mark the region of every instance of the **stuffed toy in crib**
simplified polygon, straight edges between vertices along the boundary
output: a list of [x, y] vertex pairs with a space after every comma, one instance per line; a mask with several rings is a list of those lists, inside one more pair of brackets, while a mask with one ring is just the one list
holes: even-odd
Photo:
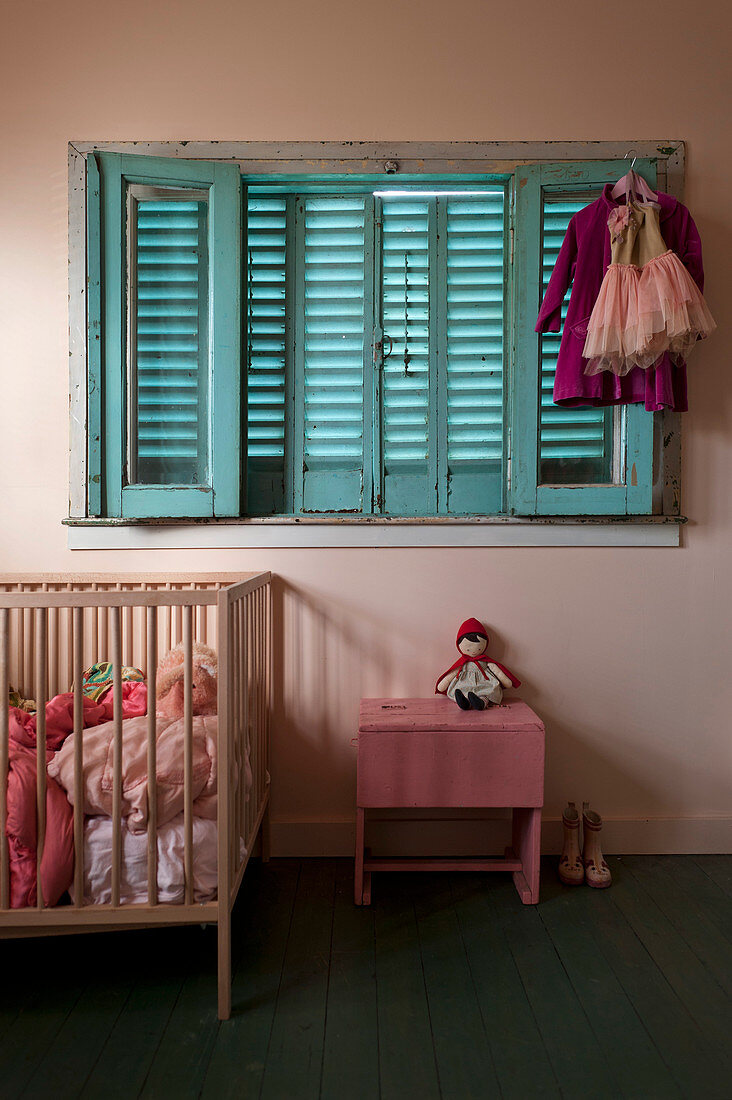
[[[173, 718], [183, 717], [184, 711], [184, 652], [182, 642], [169, 652], [159, 663], [156, 677], [157, 715]], [[217, 713], [217, 655], [213, 650], [204, 644], [193, 642], [192, 649], [192, 698], [194, 715], [212, 715]]]
[[521, 682], [504, 666], [488, 657], [486, 652], [489, 638], [484, 626], [476, 618], [470, 618], [463, 623], [458, 631], [456, 644], [461, 657], [440, 677], [434, 692], [447, 695], [463, 710], [482, 710], [489, 704], [501, 704], [504, 688], [521, 686]]

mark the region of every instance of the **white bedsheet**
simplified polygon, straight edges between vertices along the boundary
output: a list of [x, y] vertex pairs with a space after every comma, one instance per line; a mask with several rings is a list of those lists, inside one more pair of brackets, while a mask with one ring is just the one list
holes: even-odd
[[[86, 819], [84, 827], [84, 904], [109, 904], [111, 900], [112, 856], [113, 831], [111, 818], [107, 816], [93, 816]], [[184, 816], [180, 814], [159, 828], [157, 836], [158, 865], [157, 869], [158, 901], [181, 903], [184, 899]], [[193, 858], [194, 898], [196, 902], [205, 902], [217, 897], [217, 825], [215, 821], [193, 817]], [[120, 903], [144, 903], [148, 902], [147, 879], [147, 834], [130, 832], [123, 822], [122, 833], [122, 862], [120, 884]]]

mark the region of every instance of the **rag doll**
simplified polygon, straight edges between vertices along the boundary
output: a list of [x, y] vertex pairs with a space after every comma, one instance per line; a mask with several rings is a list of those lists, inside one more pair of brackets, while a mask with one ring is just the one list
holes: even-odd
[[[179, 644], [160, 661], [156, 674], [157, 715], [175, 718], [182, 717], [184, 712], [184, 652], [183, 645]], [[212, 715], [217, 713], [217, 657], [214, 651], [202, 643], [192, 642], [192, 698], [194, 715]]]
[[456, 642], [460, 657], [441, 677], [436, 684], [435, 693], [448, 695], [462, 710], [482, 710], [488, 705], [501, 703], [504, 688], [519, 687], [521, 682], [504, 666], [488, 657], [486, 652], [489, 639], [484, 627], [476, 618], [470, 618], [463, 623], [458, 632]]

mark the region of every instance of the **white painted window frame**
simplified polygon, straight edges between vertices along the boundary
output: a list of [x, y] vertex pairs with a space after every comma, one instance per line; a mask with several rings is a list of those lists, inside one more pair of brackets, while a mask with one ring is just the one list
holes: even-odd
[[[151, 523], [147, 536], [131, 532], [132, 524], [87, 518], [87, 320], [86, 159], [97, 150], [175, 158], [215, 160], [238, 164], [243, 175], [254, 176], [278, 173], [340, 175], [388, 172], [396, 162], [399, 172], [414, 174], [509, 173], [525, 163], [622, 159], [629, 153], [658, 160], [658, 188], [682, 199], [686, 148], [681, 140], [521, 142], [204, 142], [70, 142], [68, 147], [69, 209], [70, 490], [68, 503], [71, 547], [162, 545], [190, 545], [190, 539], [174, 536], [193, 525]], [[196, 524], [195, 546], [416, 545], [677, 545], [681, 511], [681, 416], [667, 410], [655, 417], [653, 516], [630, 517], [620, 522], [613, 518], [591, 517], [577, 519], [490, 517], [467, 523], [464, 518], [398, 521], [364, 516], [350, 521], [280, 517], [226, 521], [227, 534], [215, 533], [218, 521], [207, 521], [208, 536]], [[108, 527], [107, 536], [92, 536], [93, 528]]]

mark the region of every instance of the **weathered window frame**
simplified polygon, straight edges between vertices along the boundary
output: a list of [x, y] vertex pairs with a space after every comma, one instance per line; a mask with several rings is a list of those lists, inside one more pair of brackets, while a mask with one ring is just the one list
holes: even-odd
[[[332, 175], [391, 173], [394, 163], [400, 172], [413, 174], [512, 173], [518, 166], [546, 163], [623, 159], [631, 149], [637, 157], [656, 159], [659, 189], [682, 198], [685, 144], [676, 140], [631, 142], [442, 142], [438, 143], [294, 142], [72, 142], [68, 149], [69, 184], [70, 483], [69, 522], [106, 523], [102, 519], [88, 520], [87, 460], [88, 407], [100, 396], [87, 386], [90, 342], [100, 335], [88, 329], [88, 317], [99, 294], [99, 286], [88, 281], [87, 246], [95, 243], [87, 238], [87, 186], [93, 186], [93, 172], [87, 167], [87, 157], [96, 150], [193, 160], [203, 159], [237, 164], [243, 175], [255, 176], [282, 173]], [[681, 521], [680, 478], [681, 456], [680, 414], [668, 411], [654, 416], [654, 469], [652, 515], [623, 517], [623, 523], [668, 522]], [[554, 523], [558, 517], [522, 517], [518, 522]], [[511, 523], [515, 517], [480, 517], [480, 523]], [[596, 516], [579, 522], [618, 523], [618, 517]], [[288, 522], [287, 517], [274, 517], [274, 522]], [[252, 518], [237, 522], [256, 523]]]

